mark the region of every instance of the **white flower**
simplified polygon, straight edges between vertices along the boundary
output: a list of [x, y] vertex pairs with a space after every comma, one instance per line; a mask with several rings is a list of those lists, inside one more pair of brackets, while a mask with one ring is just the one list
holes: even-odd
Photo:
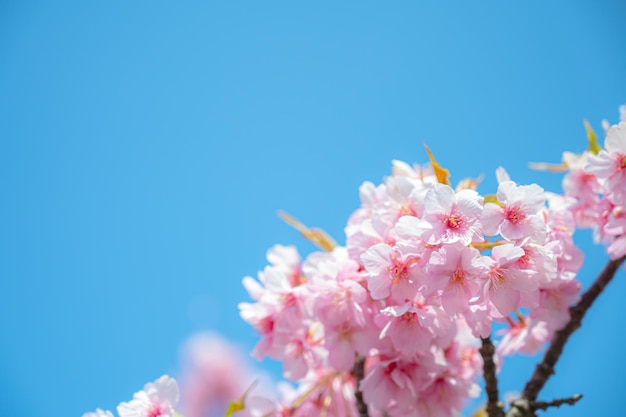
[[123, 402], [118, 405], [117, 410], [120, 417], [174, 417], [174, 408], [179, 400], [179, 392], [177, 384], [175, 380], [166, 375], [164, 375], [152, 383], [145, 384], [143, 391], [135, 393], [132, 400], [128, 402]]

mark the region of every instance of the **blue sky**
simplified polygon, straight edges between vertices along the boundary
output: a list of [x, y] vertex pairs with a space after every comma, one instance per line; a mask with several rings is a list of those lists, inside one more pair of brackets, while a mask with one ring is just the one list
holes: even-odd
[[[3, 0], [0, 4], [0, 267], [0, 382], [2, 415], [79, 415], [97, 407], [110, 408], [162, 373], [176, 374], [178, 347], [194, 330], [215, 329], [250, 350], [256, 341], [253, 331], [238, 318], [237, 302], [248, 300], [240, 280], [264, 267], [266, 250], [275, 243], [298, 244], [305, 253], [313, 249], [275, 215], [281, 208], [310, 225], [322, 227], [341, 242], [346, 218], [358, 205], [358, 186], [365, 180], [377, 182], [389, 173], [392, 158], [421, 163], [427, 160], [422, 144], [427, 142], [441, 163], [452, 170], [452, 181], [485, 173], [482, 193], [493, 192], [495, 168], [501, 165], [520, 183], [538, 182], [548, 190], [559, 190], [560, 177], [528, 170], [528, 161], [558, 161], [563, 150], [581, 151], [585, 146], [584, 117], [599, 129], [601, 119], [618, 120], [617, 106], [626, 102], [626, 5], [620, 1], [478, 1], [314, 2], [28, 1]], [[547, 399], [582, 392], [586, 397], [576, 406], [543, 415], [581, 416], [610, 414], [621, 407], [622, 376], [626, 370], [622, 347], [626, 339], [619, 307], [626, 289], [626, 273], [622, 271], [572, 341], [543, 396]], [[520, 358], [506, 363], [502, 377], [503, 390], [521, 389], [534, 361]], [[587, 284], [607, 259], [601, 249], [590, 246], [590, 233], [577, 236], [588, 257], [580, 279]]]

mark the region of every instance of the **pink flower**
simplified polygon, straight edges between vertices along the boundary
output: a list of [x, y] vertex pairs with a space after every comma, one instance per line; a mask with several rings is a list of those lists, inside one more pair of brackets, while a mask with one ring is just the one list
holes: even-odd
[[301, 284], [300, 263], [300, 257], [295, 246], [274, 245], [267, 253], [266, 257], [272, 266], [280, 270], [287, 275], [289, 281], [292, 287]]
[[535, 320], [540, 320], [546, 323], [548, 329], [552, 332], [560, 329], [566, 324], [570, 317], [569, 310], [570, 305], [577, 301], [581, 286], [580, 282], [573, 278], [573, 274], [564, 275], [550, 281], [539, 288], [539, 301], [537, 306], [530, 312], [530, 317]]
[[[520, 269], [518, 260], [526, 254], [522, 248], [509, 244], [499, 246], [493, 248], [491, 257], [482, 257], [480, 261], [487, 267], [489, 271], [486, 275], [486, 279], [484, 285], [489, 299], [502, 316], [506, 316], [511, 312], [522, 306], [521, 292], [527, 294], [536, 290], [539, 286], [538, 280], [532, 271]], [[527, 307], [533, 307], [533, 305], [527, 305]]]
[[594, 174], [602, 181], [606, 181], [610, 194], [615, 194], [621, 201], [626, 193], [626, 122], [622, 121], [617, 125], [611, 126], [608, 131], [605, 139], [604, 148], [598, 155], [589, 157], [589, 162], [585, 169], [589, 172]]
[[419, 282], [423, 274], [419, 265], [421, 254], [419, 250], [411, 245], [400, 244], [393, 247], [386, 244], [378, 244], [371, 247], [360, 257], [367, 274], [368, 288], [373, 299], [380, 300], [390, 296], [396, 303], [404, 303], [416, 296], [419, 286]]
[[527, 317], [520, 316], [517, 323], [512, 320], [507, 318], [510, 327], [499, 334], [505, 334], [497, 347], [497, 354], [501, 356], [508, 356], [518, 352], [531, 355], [536, 354], [551, 337], [552, 335], [545, 322], [533, 320]]
[[545, 206], [546, 197], [543, 189], [537, 185], [519, 186], [512, 181], [504, 181], [498, 186], [497, 197], [500, 204], [489, 203], [485, 204], [482, 220], [485, 234], [493, 236], [500, 234], [507, 240], [517, 240], [527, 238], [543, 243], [546, 233], [546, 225], [538, 214]]
[[378, 329], [371, 325], [373, 311], [372, 300], [368, 297], [367, 292], [362, 286], [354, 281], [344, 280], [339, 283], [335, 281], [334, 288], [330, 282], [321, 282], [316, 280], [311, 283], [320, 287], [320, 295], [316, 297], [314, 313], [324, 328], [324, 346], [328, 352], [329, 363], [337, 370], [349, 370], [353, 368], [355, 357], [355, 351], [365, 356], [369, 353], [370, 349], [378, 345]]
[[567, 195], [576, 197], [585, 201], [597, 201], [600, 188], [597, 178], [594, 174], [585, 170], [585, 168], [588, 164], [589, 158], [592, 154], [586, 150], [582, 155], [578, 155], [568, 152], [563, 153], [563, 161], [566, 163], [569, 170], [565, 176], [562, 183], [563, 189]]
[[611, 259], [616, 259], [626, 254], [626, 208], [622, 206], [617, 206], [612, 210], [607, 219], [606, 223], [602, 229], [603, 232], [610, 236], [616, 236], [615, 240], [610, 243], [607, 249], [607, 253], [610, 255]]
[[434, 417], [454, 417], [459, 416], [462, 408], [465, 404], [468, 398], [477, 397], [481, 391], [478, 385], [469, 380], [457, 377], [449, 372], [443, 372], [435, 378], [429, 386], [424, 391], [417, 406], [419, 413], [414, 415]]
[[407, 303], [402, 306], [386, 307], [381, 313], [386, 317], [387, 323], [380, 333], [380, 338], [389, 337], [395, 348], [408, 358], [419, 352], [425, 352], [430, 345], [433, 338], [431, 330], [434, 326], [436, 314], [432, 307], [419, 306]]
[[555, 254], [546, 246], [527, 242], [521, 246], [521, 247], [525, 254], [517, 260], [518, 266], [520, 270], [533, 271], [533, 274], [537, 280], [538, 286], [549, 282], [557, 277], [557, 260]]
[[432, 377], [418, 363], [397, 358], [376, 362], [371, 368], [360, 385], [366, 402], [381, 410], [387, 410], [390, 404], [404, 412], [412, 410], [420, 392], [432, 381]]
[[441, 290], [441, 300], [444, 310], [451, 315], [469, 310], [469, 301], [479, 292], [479, 284], [475, 279], [485, 271], [480, 264], [476, 262], [479, 258], [480, 254], [478, 250], [459, 244], [444, 246], [432, 254], [429, 260], [429, 272], [426, 281], [427, 296]]
[[483, 209], [483, 199], [475, 190], [465, 189], [455, 193], [451, 187], [441, 184], [437, 184], [432, 188], [425, 195], [423, 220], [421, 224], [425, 230], [423, 236], [424, 240], [429, 244], [443, 243], [447, 244], [459, 242], [466, 246], [472, 242], [483, 241], [480, 219]]
[[135, 393], [132, 400], [128, 402], [123, 402], [118, 405], [117, 410], [120, 417], [174, 417], [174, 408], [179, 400], [179, 394], [178, 387], [175, 380], [166, 375], [164, 375], [152, 383], [146, 384], [143, 390]]
[[[263, 335], [252, 354], [260, 359], [266, 355], [280, 360], [285, 347], [288, 341], [286, 336], [301, 328], [301, 318], [307, 316], [310, 306], [306, 303], [310, 301], [306, 296], [306, 286], [302, 285], [305, 281], [300, 278], [294, 283], [294, 275], [289, 273], [293, 265], [288, 267], [283, 264], [279, 263], [268, 267], [258, 274], [260, 283], [249, 277], [244, 278], [244, 285], [248, 290], [251, 297], [257, 301], [256, 303], [239, 303], [240, 316], [252, 325]], [[296, 274], [300, 277], [299, 267]], [[291, 252], [292, 258], [296, 258]]]
[[482, 300], [482, 302], [471, 303], [468, 311], [463, 315], [466, 321], [468, 326], [471, 330], [473, 336], [487, 338], [491, 333], [491, 327], [494, 316], [497, 316], [497, 313], [494, 314], [495, 307], [486, 300]]
[[609, 245], [607, 249], [607, 253], [609, 254], [610, 258], [614, 260], [626, 255], [626, 235], [622, 235], [617, 238]]

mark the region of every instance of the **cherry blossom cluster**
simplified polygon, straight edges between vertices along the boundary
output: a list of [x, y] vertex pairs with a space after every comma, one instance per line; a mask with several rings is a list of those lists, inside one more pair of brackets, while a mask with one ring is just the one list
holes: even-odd
[[[123, 402], [118, 405], [117, 410], [119, 417], [179, 417], [174, 408], [177, 404], [179, 400], [179, 391], [178, 386], [175, 380], [165, 374], [155, 381], [145, 385], [144, 389], [135, 393], [132, 400], [128, 402]], [[97, 409], [96, 411], [83, 414], [83, 417], [114, 417], [113, 413], [107, 410]]]
[[[604, 147], [599, 147], [589, 126], [589, 149], [581, 154], [565, 153], [560, 168], [566, 170], [562, 194], [548, 193], [536, 184], [521, 185], [512, 180], [502, 167], [495, 172], [499, 184], [493, 194], [479, 195], [477, 180], [465, 179], [453, 188], [448, 179], [450, 174], [436, 162], [429, 149], [430, 166], [413, 166], [394, 160], [391, 175], [378, 185], [366, 181], [360, 188], [361, 206], [352, 213], [345, 228], [346, 244], [341, 246], [321, 230], [310, 229], [284, 213], [283, 218], [321, 249], [303, 257], [294, 246], [275, 245], [266, 253], [269, 264], [255, 278], [245, 277], [242, 282], [253, 301], [239, 304], [241, 317], [258, 332], [260, 339], [252, 353], [258, 359], [269, 357], [282, 362], [284, 377], [297, 384], [279, 384], [281, 399], [278, 403], [250, 393], [250, 388], [228, 408], [227, 417], [238, 411], [249, 417], [295, 417], [316, 416], [341, 417], [456, 417], [468, 399], [479, 395], [478, 378], [484, 370], [491, 412], [503, 414], [491, 381], [506, 356], [517, 353], [534, 354], [553, 338], [564, 343], [584, 314], [570, 306], [578, 300], [581, 286], [576, 276], [584, 257], [572, 240], [577, 227], [593, 228], [596, 240], [604, 244], [611, 259], [622, 262], [626, 253], [626, 109], [624, 105], [620, 124], [606, 128]], [[117, 407], [119, 417], [181, 417], [174, 410], [179, 398], [177, 383], [165, 375]], [[224, 376], [234, 364], [195, 350], [193, 361], [204, 364], [202, 371], [188, 376], [191, 385], [206, 385], [205, 377], [214, 371]], [[189, 414], [203, 414], [208, 393], [200, 390], [187, 401]], [[546, 358], [536, 372], [549, 374], [559, 356]], [[99, 409], [82, 417], [113, 417], [113, 413]], [[204, 350], [210, 340], [196, 340]], [[495, 356], [485, 350], [492, 349], [495, 341]]]
[[[563, 183], [564, 195], [550, 194], [537, 185], [518, 185], [501, 169], [497, 170], [498, 188], [494, 195], [480, 195], [476, 190], [476, 181], [466, 180], [452, 189], [446, 173], [431, 157], [432, 168], [416, 167], [394, 160], [392, 174], [380, 186], [366, 182], [360, 187], [361, 207], [350, 216], [346, 228], [346, 247], [337, 246], [327, 236], [296, 225], [305, 235], [323, 249], [302, 259], [294, 247], [276, 246], [268, 252], [269, 266], [259, 273], [258, 281], [246, 276], [244, 284], [254, 302], [240, 304], [242, 318], [256, 328], [262, 338], [252, 353], [259, 358], [267, 356], [284, 362], [284, 376], [301, 384], [274, 411], [275, 415], [354, 415], [355, 394], [361, 394], [372, 415], [407, 416], [456, 415], [466, 399], [477, 394], [476, 379], [483, 365], [477, 349], [480, 338], [492, 337], [494, 322], [508, 324], [497, 342], [496, 361], [516, 352], [535, 354], [569, 319], [569, 306], [577, 300], [580, 288], [576, 275], [584, 257], [571, 240], [576, 227], [595, 227], [597, 239], [605, 244], [612, 259], [626, 255], [626, 210], [626, 123], [608, 128], [604, 149], [591, 149], [580, 155], [566, 153], [564, 158], [568, 172]], [[362, 382], [354, 377], [358, 361], [366, 365]]]
[[579, 155], [565, 152], [563, 156], [564, 165], [569, 171], [564, 178], [563, 187], [565, 194], [576, 199], [576, 203], [572, 208], [578, 227], [593, 228], [595, 240], [604, 244], [611, 259], [617, 259], [626, 254], [626, 200], [626, 106], [622, 106], [622, 122], [607, 129], [603, 150], [598, 147], [590, 146], [590, 149]]
[[[568, 306], [577, 299], [581, 284], [575, 278], [583, 256], [571, 240], [576, 224], [572, 209], [577, 203], [575, 198], [547, 193], [537, 185], [520, 185], [511, 180], [503, 169], [498, 170], [499, 187], [494, 195], [481, 196], [476, 190], [476, 181], [466, 180], [454, 189], [448, 184], [447, 173], [431, 157], [433, 168], [415, 167], [394, 160], [392, 174], [380, 186], [367, 182], [360, 187], [361, 207], [350, 216], [346, 228], [346, 247], [337, 246], [324, 235], [299, 226], [302, 232], [326, 251], [314, 252], [303, 260], [293, 246], [274, 246], [268, 253], [269, 264], [258, 276], [258, 281], [246, 276], [243, 282], [253, 302], [240, 304], [241, 317], [258, 331], [261, 338], [252, 354], [259, 358], [267, 356], [283, 362], [284, 376], [301, 384], [277, 406], [271, 416], [302, 415], [355, 416], [355, 395], [361, 392], [372, 416], [456, 416], [467, 399], [480, 393], [475, 379], [481, 374], [482, 360], [478, 352], [479, 339], [491, 336], [493, 322], [509, 323], [498, 345], [497, 358], [517, 352], [534, 353], [569, 319]], [[365, 361], [365, 375], [358, 386], [352, 371], [358, 361]]]

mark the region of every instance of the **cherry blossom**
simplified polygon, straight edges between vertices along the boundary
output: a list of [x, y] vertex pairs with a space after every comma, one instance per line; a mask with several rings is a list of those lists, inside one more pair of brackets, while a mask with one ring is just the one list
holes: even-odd
[[367, 273], [368, 288], [373, 299], [384, 299], [391, 296], [394, 301], [402, 303], [413, 298], [417, 293], [422, 275], [420, 264], [421, 256], [420, 251], [410, 245], [399, 244], [393, 247], [382, 243], [371, 247], [360, 257]]
[[424, 290], [427, 295], [440, 291], [442, 307], [449, 314], [463, 313], [469, 309], [468, 301], [477, 295], [480, 287], [478, 279], [487, 270], [478, 261], [480, 254], [478, 250], [460, 244], [444, 246], [437, 251], [432, 253], [429, 263], [430, 268], [427, 282]]
[[437, 184], [426, 193], [424, 201], [424, 213], [421, 225], [425, 229], [424, 240], [429, 244], [444, 243], [448, 244], [458, 242], [467, 245], [474, 241], [483, 241], [483, 236], [479, 219], [483, 210], [483, 199], [476, 191], [467, 189], [462, 190], [457, 193], [449, 186], [441, 184]]
[[166, 375], [164, 375], [155, 381], [145, 385], [143, 390], [135, 393], [132, 400], [128, 402], [123, 402], [118, 405], [117, 410], [120, 417], [174, 417], [174, 408], [179, 400], [179, 392], [177, 384], [175, 380]]
[[497, 350], [497, 354], [503, 356], [509, 356], [518, 352], [532, 355], [538, 352], [551, 337], [551, 333], [547, 327], [546, 322], [533, 320], [526, 317], [519, 316], [518, 322], [514, 322], [510, 319], [508, 320], [510, 327], [506, 330], [499, 333], [504, 335], [499, 344]]
[[624, 198], [626, 191], [626, 122], [620, 122], [619, 125], [610, 126], [605, 139], [604, 147], [597, 156], [590, 156], [586, 170], [591, 173], [596, 175], [600, 182], [605, 182], [610, 190], [609, 196], [613, 196], [620, 199]]
[[497, 195], [499, 204], [489, 202], [485, 205], [482, 219], [485, 234], [492, 236], [500, 234], [507, 240], [519, 240], [527, 237], [541, 242], [545, 236], [545, 225], [538, 214], [544, 207], [546, 198], [543, 189], [535, 184], [524, 186], [520, 186], [512, 181], [504, 181], [499, 184]]

